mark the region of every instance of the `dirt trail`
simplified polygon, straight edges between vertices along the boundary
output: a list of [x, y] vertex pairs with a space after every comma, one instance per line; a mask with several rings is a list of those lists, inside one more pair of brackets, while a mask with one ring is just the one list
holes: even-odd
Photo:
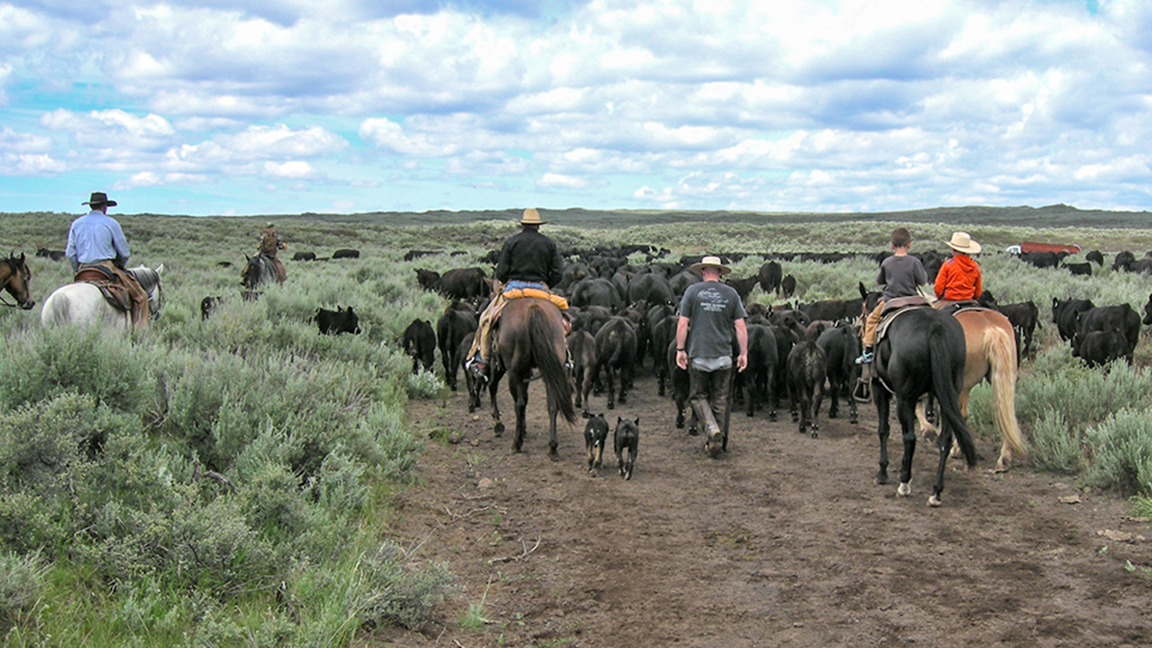
[[[981, 461], [976, 471], [948, 470], [942, 508], [926, 506], [936, 457], [934, 444], [918, 444], [910, 498], [897, 498], [895, 484], [876, 486], [877, 450], [875, 409], [863, 406], [859, 425], [828, 419], [825, 400], [819, 439], [800, 435], [785, 411], [777, 422], [733, 412], [728, 454], [714, 461], [703, 451], [703, 440], [675, 428], [672, 400], [658, 397], [649, 371], [643, 371], [627, 404], [606, 412], [603, 397], [592, 399], [592, 410], [606, 413], [613, 428], [618, 416], [640, 419], [640, 447], [633, 480], [620, 480], [611, 457], [595, 477], [586, 472], [581, 422], [570, 430], [561, 424], [559, 462], [548, 459], [543, 386], [533, 382], [529, 405], [530, 425], [524, 454], [510, 454], [511, 432], [495, 439], [487, 409], [469, 416], [462, 393], [443, 401], [412, 402], [408, 413], [413, 424], [428, 431], [449, 430], [463, 437], [459, 444], [430, 443], [419, 462], [420, 484], [399, 495], [400, 515], [391, 536], [415, 548], [421, 561], [445, 561], [458, 578], [458, 591], [442, 609], [438, 621], [419, 632], [388, 630], [366, 638], [366, 645], [427, 646], [717, 647], [788, 646], [1152, 646], [1152, 531], [1147, 521], [1128, 519], [1123, 500], [1077, 491], [1074, 481], [1019, 467], [1006, 474], [992, 475], [997, 449], [995, 440], [980, 441]], [[480, 604], [487, 623], [478, 631], [460, 625], [470, 604]], [[500, 405], [511, 429], [512, 404], [503, 385]], [[891, 448], [893, 466], [898, 466], [902, 452], [897, 432]]]

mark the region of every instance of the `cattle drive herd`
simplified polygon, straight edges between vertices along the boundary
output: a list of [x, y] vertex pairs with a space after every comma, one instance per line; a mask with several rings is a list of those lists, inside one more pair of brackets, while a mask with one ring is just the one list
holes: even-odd
[[[609, 426], [602, 416], [593, 413], [590, 397], [602, 397], [608, 411], [626, 403], [639, 371], [652, 371], [660, 397], [669, 393], [676, 409], [676, 426], [695, 434], [696, 423], [688, 405], [688, 375], [675, 365], [674, 340], [677, 303], [687, 286], [702, 279], [686, 269], [702, 257], [691, 255], [668, 261], [669, 251], [641, 245], [567, 250], [563, 280], [551, 290], [568, 298], [571, 330], [567, 337], [576, 406], [589, 420], [585, 434], [590, 471], [599, 467]], [[837, 418], [845, 402], [851, 422], [857, 422], [857, 402], [850, 394], [860, 377], [858, 324], [868, 289], [861, 283], [858, 296], [770, 308], [758, 303], [747, 304], [748, 367], [734, 379], [733, 400], [748, 417], [761, 412], [774, 421], [783, 400], [800, 432], [816, 435], [822, 400], [829, 399], [828, 417]], [[458, 390], [458, 374], [464, 373], [470, 413], [480, 407], [483, 384], [463, 368], [479, 316], [488, 301], [494, 283], [483, 267], [476, 266], [440, 271], [415, 269], [417, 283], [425, 290], [437, 292], [450, 301], [436, 323], [417, 317], [404, 331], [400, 345], [413, 359], [413, 371], [432, 371], [436, 350], [440, 352], [444, 382], [452, 391]], [[1128, 304], [1096, 306], [1090, 299], [1054, 299], [1050, 308], [1060, 336], [1088, 366], [1098, 366], [1122, 358], [1131, 363], [1142, 320]], [[787, 301], [795, 291], [796, 279], [782, 273], [781, 261], [830, 263], [855, 255], [841, 254], [769, 255], [755, 274], [725, 279], [746, 302], [754, 287]], [[985, 291], [980, 304], [1004, 313], [1015, 329], [1018, 359], [1035, 354], [1034, 332], [1040, 323], [1040, 307], [1032, 301], [998, 305], [991, 291]], [[620, 417], [617, 425], [628, 429], [616, 442], [622, 475], [631, 476], [639, 423]], [[1091, 274], [1076, 264], [1064, 264], [1065, 253], [1027, 253], [1016, 255], [1024, 262], [1040, 267], [1064, 268], [1075, 274]], [[1152, 272], [1152, 258], [1138, 259], [1124, 251], [1115, 257], [1114, 271]], [[931, 282], [946, 256], [931, 251], [919, 254]], [[411, 249], [404, 258], [411, 261], [436, 252]], [[1086, 257], [1102, 268], [1103, 254], [1093, 251]], [[738, 263], [746, 254], [723, 254], [726, 263]], [[879, 264], [888, 253], [865, 255]], [[629, 258], [643, 253], [643, 264], [631, 264]], [[482, 257], [481, 263], [494, 264], [495, 253]], [[1145, 323], [1152, 323], [1152, 309], [1146, 308]]]

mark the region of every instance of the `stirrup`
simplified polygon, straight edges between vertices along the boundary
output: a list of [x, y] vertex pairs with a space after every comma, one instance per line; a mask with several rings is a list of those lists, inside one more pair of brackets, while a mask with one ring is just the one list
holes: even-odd
[[871, 401], [871, 381], [863, 378], [858, 380], [852, 392], [852, 397], [858, 402], [863, 403], [867, 403]]

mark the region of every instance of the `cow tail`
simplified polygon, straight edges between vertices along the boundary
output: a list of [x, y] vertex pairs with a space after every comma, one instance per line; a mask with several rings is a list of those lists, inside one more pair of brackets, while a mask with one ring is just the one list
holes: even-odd
[[1014, 395], [1017, 376], [1015, 340], [1002, 329], [989, 327], [986, 331], [984, 341], [986, 355], [990, 362], [991, 370], [990, 382], [995, 422], [1000, 433], [1002, 442], [1006, 444], [1012, 456], [1025, 456], [1027, 452], [1015, 412]]
[[[545, 384], [550, 406], [553, 402], [558, 406], [558, 410], [570, 425], [576, 422], [576, 414], [573, 403], [573, 387], [570, 375], [564, 363], [564, 358], [557, 355], [554, 340], [555, 332], [546, 314], [540, 307], [530, 308], [528, 327], [534, 361]], [[563, 335], [561, 330], [560, 338], [563, 345]]]
[[933, 392], [939, 404], [944, 424], [951, 427], [955, 440], [961, 451], [968, 466], [975, 466], [977, 459], [977, 453], [971, 433], [960, 411], [958, 387], [954, 376], [952, 359], [958, 353], [963, 354], [962, 350], [952, 349], [944, 328], [939, 326], [929, 334], [928, 344], [932, 375]]

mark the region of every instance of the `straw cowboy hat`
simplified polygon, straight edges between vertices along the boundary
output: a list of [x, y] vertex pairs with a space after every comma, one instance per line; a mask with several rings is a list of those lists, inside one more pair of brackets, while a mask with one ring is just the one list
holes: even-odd
[[943, 243], [955, 250], [967, 254], [974, 254], [981, 252], [981, 245], [971, 239], [968, 233], [959, 231], [953, 233], [951, 240]]
[[519, 221], [521, 225], [541, 225], [549, 222], [541, 220], [538, 211], [534, 208], [529, 208], [524, 210], [521, 220]]
[[82, 204], [97, 207], [102, 205], [113, 206], [118, 204], [114, 201], [108, 200], [106, 193], [102, 192], [93, 192], [90, 197], [90, 201], [81, 203]]
[[705, 256], [701, 261], [689, 267], [690, 271], [697, 274], [701, 274], [701, 270], [706, 267], [714, 267], [719, 269], [721, 276], [726, 275], [731, 272], [730, 268], [722, 264], [721, 259], [717, 256]]

